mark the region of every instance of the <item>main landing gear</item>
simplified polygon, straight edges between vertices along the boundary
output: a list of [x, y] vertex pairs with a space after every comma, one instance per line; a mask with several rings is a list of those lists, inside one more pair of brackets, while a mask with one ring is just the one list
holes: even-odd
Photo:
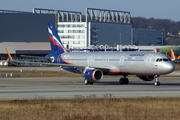
[[159, 76], [155, 75], [155, 81], [154, 85], [157, 86], [161, 85], [160, 84], [159, 79], [158, 81], [158, 77]]
[[123, 75], [123, 78], [120, 78], [119, 83], [120, 84], [128, 84], [129, 82], [128, 78], [125, 77], [128, 75]]
[[84, 79], [84, 84], [86, 85], [91, 84], [89, 85], [93, 85], [94, 82], [90, 81], [86, 79]]

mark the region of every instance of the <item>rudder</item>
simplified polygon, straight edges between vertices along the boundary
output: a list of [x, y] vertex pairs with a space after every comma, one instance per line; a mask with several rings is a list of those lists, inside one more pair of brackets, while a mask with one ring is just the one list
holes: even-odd
[[54, 22], [48, 22], [48, 28], [49, 36], [51, 47], [51, 52], [53, 53], [57, 52], [62, 53], [66, 52], [66, 51], [60, 39], [59, 35], [58, 35], [55, 27], [53, 23]]

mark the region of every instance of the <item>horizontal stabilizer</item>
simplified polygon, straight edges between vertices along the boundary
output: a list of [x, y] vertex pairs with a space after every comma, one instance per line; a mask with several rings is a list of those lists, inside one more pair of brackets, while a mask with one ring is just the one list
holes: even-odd
[[20, 57], [31, 58], [46, 59], [51, 60], [53, 58], [42, 57], [36, 56], [32, 56], [20, 55]]

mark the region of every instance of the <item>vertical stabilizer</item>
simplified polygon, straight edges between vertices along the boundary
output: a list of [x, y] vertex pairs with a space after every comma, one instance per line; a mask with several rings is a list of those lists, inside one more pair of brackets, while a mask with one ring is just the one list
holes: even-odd
[[55, 27], [53, 23], [54, 22], [48, 22], [48, 29], [50, 42], [51, 46], [51, 49], [52, 53], [59, 52], [57, 53], [62, 53], [66, 52], [66, 51], [60, 39], [59, 35], [58, 35]]

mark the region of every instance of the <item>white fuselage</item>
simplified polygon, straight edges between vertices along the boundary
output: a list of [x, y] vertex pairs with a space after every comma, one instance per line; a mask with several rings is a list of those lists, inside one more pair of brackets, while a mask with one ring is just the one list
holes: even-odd
[[[173, 63], [166, 55], [161, 53], [147, 52], [81, 52], [75, 53], [77, 52], [73, 52], [69, 53], [65, 53], [61, 55], [61, 60], [56, 60], [60, 62], [58, 63], [65, 62], [68, 64], [72, 64], [76, 66], [87, 66], [90, 68], [105, 68], [109, 69], [108, 73], [125, 74], [133, 74], [158, 75], [172, 73], [170, 72], [174, 71], [175, 67]], [[159, 61], [157, 60], [160, 59]]]

